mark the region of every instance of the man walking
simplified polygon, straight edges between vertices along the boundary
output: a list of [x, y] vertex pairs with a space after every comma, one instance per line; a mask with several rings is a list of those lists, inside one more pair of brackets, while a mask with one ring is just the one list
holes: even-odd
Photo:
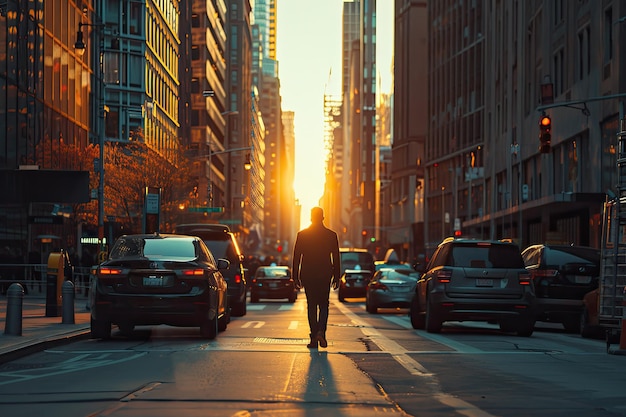
[[307, 300], [307, 309], [310, 332], [310, 342], [307, 347], [312, 348], [323, 347], [327, 347], [326, 332], [329, 310], [329, 294], [331, 283], [334, 289], [338, 288], [340, 276], [340, 258], [337, 234], [323, 225], [324, 216], [321, 207], [314, 207], [311, 211], [311, 225], [307, 228], [298, 232], [294, 248], [293, 259], [293, 272], [296, 284], [304, 287]]

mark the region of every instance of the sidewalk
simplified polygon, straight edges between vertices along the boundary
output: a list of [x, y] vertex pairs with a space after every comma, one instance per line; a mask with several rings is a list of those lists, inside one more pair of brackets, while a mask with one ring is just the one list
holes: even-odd
[[46, 317], [46, 298], [45, 294], [24, 295], [22, 302], [22, 336], [5, 334], [6, 327], [7, 295], [0, 295], [0, 364], [9, 361], [14, 360], [22, 356], [68, 342], [75, 338], [88, 338], [90, 334], [90, 314], [86, 307], [87, 296], [76, 294], [74, 302], [74, 324], [62, 324], [62, 313], [57, 317]]

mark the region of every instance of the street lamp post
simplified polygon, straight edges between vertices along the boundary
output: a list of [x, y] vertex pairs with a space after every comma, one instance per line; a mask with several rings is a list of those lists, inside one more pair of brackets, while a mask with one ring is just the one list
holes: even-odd
[[[99, 148], [99, 159], [97, 163], [97, 168], [99, 177], [98, 196], [98, 240], [101, 253], [104, 251], [104, 176], [104, 144], [105, 140], [104, 133], [104, 113], [105, 109], [104, 102], [104, 89], [103, 68], [102, 49], [103, 36], [99, 30], [95, 30], [97, 40], [92, 45], [92, 57], [98, 58], [93, 67], [96, 71], [95, 78], [97, 82], [97, 86], [98, 118], [98, 123], [97, 128]], [[82, 30], [83, 26], [98, 28], [104, 28], [105, 24], [95, 24], [79, 22], [75, 45], [74, 45], [76, 52], [80, 55], [84, 54], [86, 47]]]

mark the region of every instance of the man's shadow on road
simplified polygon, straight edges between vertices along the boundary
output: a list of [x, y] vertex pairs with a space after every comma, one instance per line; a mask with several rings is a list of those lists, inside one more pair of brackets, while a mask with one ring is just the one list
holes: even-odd
[[311, 350], [309, 358], [310, 359], [306, 385], [306, 391], [303, 398], [308, 402], [331, 403], [336, 403], [340, 398], [333, 376], [332, 367], [328, 360], [328, 353], [325, 351]]

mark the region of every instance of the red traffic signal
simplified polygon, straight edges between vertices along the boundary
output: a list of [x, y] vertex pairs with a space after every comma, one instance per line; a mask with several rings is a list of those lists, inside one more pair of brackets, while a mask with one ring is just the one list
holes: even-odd
[[549, 153], [551, 146], [551, 118], [546, 115], [542, 115], [540, 119], [539, 124], [540, 131], [539, 133], [540, 145], [539, 149], [541, 153]]

